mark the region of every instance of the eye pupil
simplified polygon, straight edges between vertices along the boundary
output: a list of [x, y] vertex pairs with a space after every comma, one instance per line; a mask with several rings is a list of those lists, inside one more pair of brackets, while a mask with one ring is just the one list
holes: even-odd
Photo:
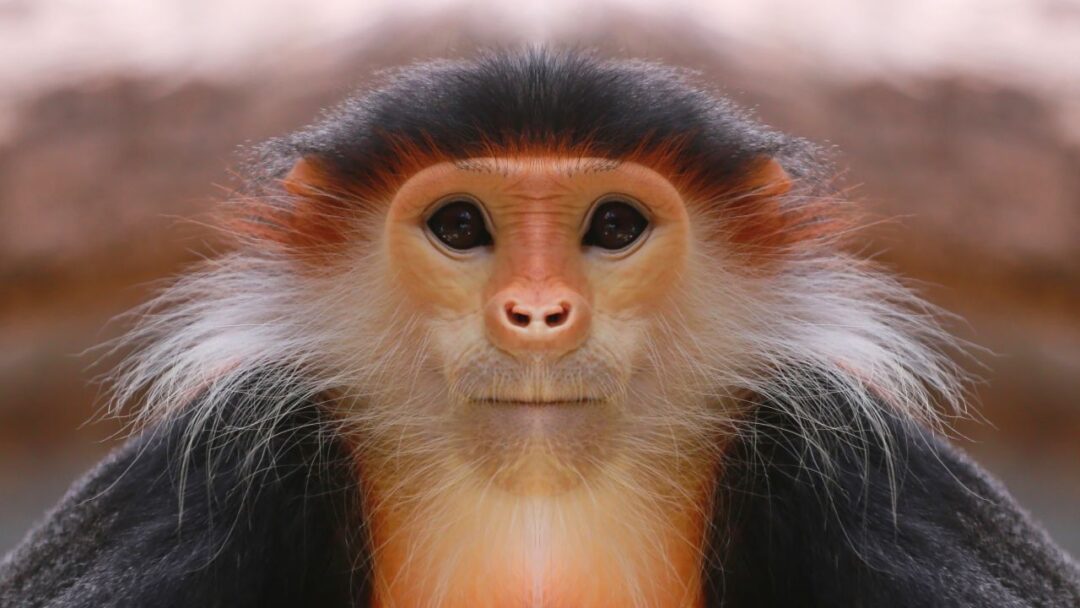
[[454, 200], [442, 206], [427, 220], [427, 225], [430, 230], [437, 238], [448, 246], [455, 249], [464, 250], [482, 246], [490, 245], [492, 241], [490, 233], [487, 231], [482, 213], [477, 205], [467, 200]]
[[648, 221], [640, 211], [631, 204], [620, 201], [609, 201], [601, 204], [594, 212], [583, 243], [588, 246], [594, 246], [610, 250], [617, 250], [625, 248], [638, 239], [648, 226]]

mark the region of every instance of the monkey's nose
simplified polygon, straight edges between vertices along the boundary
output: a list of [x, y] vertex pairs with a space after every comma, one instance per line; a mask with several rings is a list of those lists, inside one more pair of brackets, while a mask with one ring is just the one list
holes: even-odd
[[505, 304], [505, 310], [509, 323], [516, 327], [528, 330], [534, 323], [538, 325], [542, 323], [550, 328], [556, 328], [566, 323], [569, 319], [572, 308], [571, 302], [563, 301], [556, 304], [544, 306], [538, 306], [519, 303], [511, 300]]
[[555, 289], [529, 293], [524, 290], [508, 289], [500, 292], [489, 303], [485, 314], [489, 335], [497, 347], [515, 353], [526, 351], [531, 352], [549, 352], [553, 354], [562, 354], [580, 346], [588, 331], [589, 317], [589, 308], [585, 299], [570, 289]]

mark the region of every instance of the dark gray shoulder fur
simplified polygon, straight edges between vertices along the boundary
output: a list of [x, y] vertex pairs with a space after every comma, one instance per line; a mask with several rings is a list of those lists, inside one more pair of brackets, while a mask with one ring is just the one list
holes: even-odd
[[0, 566], [0, 607], [239, 607], [351, 606], [354, 599], [366, 597], [367, 563], [362, 559], [364, 537], [355, 489], [356, 479], [346, 453], [333, 441], [319, 435], [324, 428], [315, 406], [303, 405], [293, 408], [274, 431], [272, 445], [252, 444], [265, 435], [234, 425], [225, 417], [199, 427], [206, 430], [189, 453], [181, 448], [189, 420], [181, 418], [136, 437], [88, 473]]
[[[814, 437], [824, 445], [808, 445], [803, 427], [788, 408], [759, 407], [748, 422], [746, 435], [729, 456], [727, 469], [716, 493], [717, 507], [708, 577], [712, 606], [898, 607], [1080, 607], [1080, 569], [986, 472], [941, 438], [910, 421], [894, 417], [887, 421], [892, 444], [887, 449], [856, 410], [836, 396], [799, 408], [813, 419], [834, 421], [835, 427]], [[807, 413], [806, 408], [826, 408], [826, 412]]]

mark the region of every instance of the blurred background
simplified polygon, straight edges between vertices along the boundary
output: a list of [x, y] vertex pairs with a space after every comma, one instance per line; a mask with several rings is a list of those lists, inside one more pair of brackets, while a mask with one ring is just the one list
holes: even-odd
[[146, 298], [161, 279], [226, 246], [202, 222], [214, 204], [238, 185], [230, 172], [238, 147], [299, 127], [381, 68], [430, 57], [466, 55], [478, 46], [547, 42], [598, 47], [611, 54], [662, 60], [701, 71], [704, 79], [754, 111], [765, 122], [835, 148], [853, 196], [881, 220], [858, 237], [859, 249], [914, 279], [925, 296], [963, 318], [952, 329], [987, 350], [975, 391], [982, 420], [959, 422], [955, 440], [997, 475], [1071, 553], [1080, 555], [1080, 0], [747, 0], [727, 3], [649, 0], [573, 4], [559, 1], [469, 2], [254, 0], [0, 0], [0, 555], [15, 544], [76, 477], [117, 443], [119, 423], [94, 419], [100, 404], [92, 356], [79, 353], [116, 335], [125, 325], [107, 321]]

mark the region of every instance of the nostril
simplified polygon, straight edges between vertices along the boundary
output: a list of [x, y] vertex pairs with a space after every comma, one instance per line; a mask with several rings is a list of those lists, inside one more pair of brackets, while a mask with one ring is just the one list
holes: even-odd
[[520, 327], [528, 327], [531, 321], [531, 316], [516, 309], [516, 304], [512, 303], [508, 303], [505, 308], [506, 315], [511, 324]]
[[539, 330], [544, 326], [532, 327], [535, 322], [538, 326], [541, 319], [548, 329], [557, 329], [567, 325], [570, 319], [571, 307], [569, 302], [563, 301], [558, 304], [542, 308], [538, 307], [535, 308], [512, 301], [504, 304], [503, 309], [505, 321], [509, 326], [524, 330], [534, 329]]
[[545, 322], [548, 327], [554, 328], [563, 325], [567, 320], [569, 316], [570, 310], [569, 304], [564, 302], [560, 304], [560, 310], [551, 313], [545, 316]]

